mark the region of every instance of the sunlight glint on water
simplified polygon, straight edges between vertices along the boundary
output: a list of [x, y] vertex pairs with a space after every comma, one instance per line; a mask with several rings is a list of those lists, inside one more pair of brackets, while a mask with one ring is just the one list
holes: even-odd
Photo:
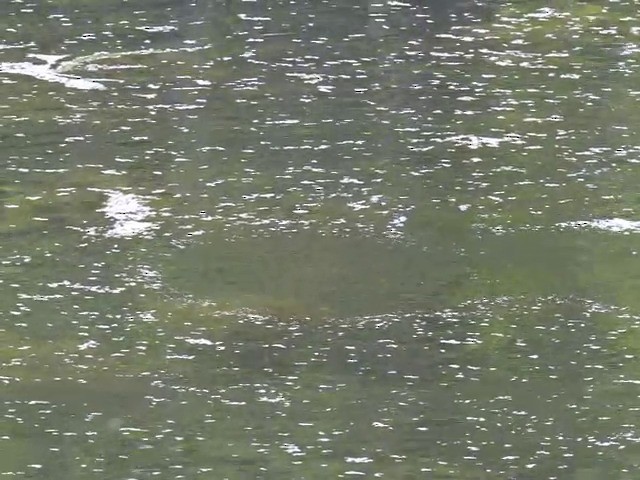
[[54, 0], [33, 4], [10, 0], [0, 5], [1, 148], [5, 170], [0, 180], [0, 402], [0, 475], [13, 477], [57, 479], [190, 478], [282, 478], [633, 479], [638, 467], [636, 426], [640, 311], [637, 248], [638, 93], [636, 5], [630, 2], [585, 3], [422, 1], [353, 4], [336, 0], [319, 4], [193, 1], [148, 5], [137, 2]]

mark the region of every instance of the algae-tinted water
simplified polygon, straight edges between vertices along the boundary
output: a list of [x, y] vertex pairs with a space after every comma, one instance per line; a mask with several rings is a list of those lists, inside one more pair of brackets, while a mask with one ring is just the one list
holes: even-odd
[[6, 477], [56, 479], [243, 478], [634, 479], [638, 469], [637, 392], [640, 345], [638, 170], [640, 135], [637, 6], [632, 2], [386, 2], [108, 1], [52, 0], [31, 3], [9, 0], [0, 4], [0, 150], [3, 164], [0, 192], [0, 472]]

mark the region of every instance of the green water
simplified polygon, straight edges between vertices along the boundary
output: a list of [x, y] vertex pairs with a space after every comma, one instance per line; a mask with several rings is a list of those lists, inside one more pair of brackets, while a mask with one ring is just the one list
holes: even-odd
[[0, 3], [0, 162], [0, 477], [48, 479], [324, 479], [328, 478], [453, 479], [636, 479], [639, 465], [640, 279], [638, 198], [640, 138], [639, 24], [635, 2], [513, 1], [314, 2], [55, 0], [37, 2], [10, 0]]

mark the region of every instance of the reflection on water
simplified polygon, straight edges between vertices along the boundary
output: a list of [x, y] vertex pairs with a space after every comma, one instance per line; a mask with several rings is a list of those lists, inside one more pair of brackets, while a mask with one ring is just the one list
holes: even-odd
[[358, 477], [484, 479], [636, 478], [638, 434], [635, 423], [639, 324], [636, 178], [638, 157], [635, 5], [629, 2], [584, 3], [425, 1], [369, 3], [273, 4], [249, 2], [88, 2], [52, 0], [35, 6], [12, 0], [0, 4], [1, 147], [5, 169], [0, 182], [0, 403], [0, 474], [34, 478], [347, 478]]

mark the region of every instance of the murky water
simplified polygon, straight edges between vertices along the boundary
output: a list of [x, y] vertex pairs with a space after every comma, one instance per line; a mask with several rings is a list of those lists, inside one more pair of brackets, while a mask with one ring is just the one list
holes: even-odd
[[49, 0], [44, 2], [9, 0], [0, 4], [0, 146], [3, 168], [0, 183], [0, 477], [50, 479], [242, 478], [635, 479], [639, 465], [640, 278], [638, 198], [640, 137], [637, 6], [632, 2], [455, 1], [317, 2]]

